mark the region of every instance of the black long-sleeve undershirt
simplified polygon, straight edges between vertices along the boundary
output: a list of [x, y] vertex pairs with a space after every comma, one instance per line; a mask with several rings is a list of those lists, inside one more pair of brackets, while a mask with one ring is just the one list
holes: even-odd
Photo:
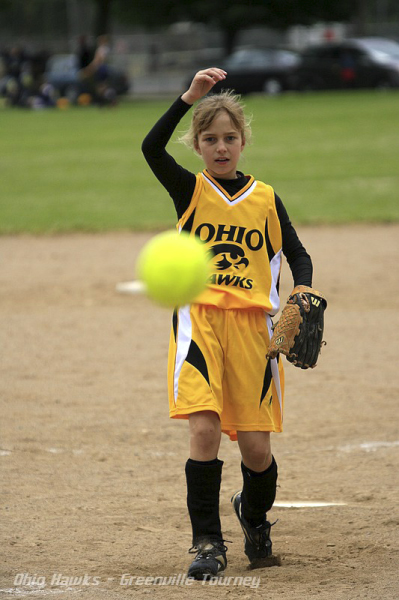
[[[165, 149], [181, 118], [190, 110], [191, 106], [186, 103], [179, 97], [153, 127], [144, 140], [142, 146], [142, 150], [146, 160], [154, 174], [168, 192], [174, 203], [178, 218], [182, 216], [190, 204], [196, 183], [196, 178], [195, 174], [182, 167], [175, 160]], [[291, 270], [295, 286], [300, 285], [312, 286], [312, 261], [299, 239], [285, 208], [279, 196], [275, 194], [276, 209], [280, 222], [282, 234], [282, 249]], [[238, 177], [232, 180], [216, 179], [221, 186], [232, 196], [245, 186], [248, 180], [244, 174], [238, 172]]]

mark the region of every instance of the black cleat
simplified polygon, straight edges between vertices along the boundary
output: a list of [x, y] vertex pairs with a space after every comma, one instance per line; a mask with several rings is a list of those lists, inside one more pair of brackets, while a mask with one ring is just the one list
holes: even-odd
[[233, 506], [245, 536], [245, 552], [253, 568], [269, 565], [267, 560], [272, 556], [272, 543], [270, 537], [271, 524], [265, 519], [263, 523], [256, 527], [252, 527], [245, 518], [241, 515], [241, 491], [235, 493], [231, 499]]
[[188, 577], [200, 580], [211, 578], [216, 576], [226, 568], [227, 564], [226, 552], [227, 548], [223, 543], [223, 541], [204, 540], [191, 548], [189, 551], [191, 553], [198, 552], [194, 560], [191, 564], [188, 570]]

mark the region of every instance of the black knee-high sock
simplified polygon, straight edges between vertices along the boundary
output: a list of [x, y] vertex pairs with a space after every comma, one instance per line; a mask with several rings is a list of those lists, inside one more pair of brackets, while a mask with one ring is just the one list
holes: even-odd
[[185, 468], [187, 484], [187, 504], [192, 526], [193, 536], [193, 545], [197, 544], [202, 538], [222, 540], [222, 536], [219, 512], [219, 498], [223, 460], [216, 459], [204, 462], [188, 459]]
[[242, 513], [244, 517], [252, 526], [256, 526], [263, 522], [266, 514], [272, 507], [275, 499], [278, 472], [277, 471], [277, 464], [273, 456], [272, 463], [265, 471], [259, 473], [251, 470], [242, 463], [241, 466], [243, 476], [242, 505]]

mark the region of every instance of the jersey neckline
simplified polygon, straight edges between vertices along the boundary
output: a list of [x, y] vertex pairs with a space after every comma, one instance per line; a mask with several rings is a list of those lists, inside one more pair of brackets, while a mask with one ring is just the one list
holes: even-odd
[[205, 168], [202, 173], [203, 177], [216, 189], [221, 196], [229, 202], [232, 203], [241, 199], [245, 199], [242, 196], [246, 197], [248, 192], [255, 182], [253, 175], [247, 175], [248, 179], [247, 183], [234, 195], [230, 195], [217, 180], [212, 176], [209, 173]]

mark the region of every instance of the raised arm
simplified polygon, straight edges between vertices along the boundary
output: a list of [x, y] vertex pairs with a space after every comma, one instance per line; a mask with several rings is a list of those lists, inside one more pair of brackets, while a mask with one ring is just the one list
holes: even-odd
[[215, 83], [225, 77], [223, 70], [215, 68], [211, 68], [199, 72], [195, 75], [189, 88], [181, 97], [176, 100], [168, 110], [158, 121], [147, 135], [142, 144], [142, 150], [146, 160], [154, 174], [170, 195], [174, 203], [178, 218], [182, 216], [189, 205], [196, 183], [195, 175], [178, 164], [172, 156], [166, 151], [166, 147], [178, 124], [191, 107], [193, 103], [208, 93]]

